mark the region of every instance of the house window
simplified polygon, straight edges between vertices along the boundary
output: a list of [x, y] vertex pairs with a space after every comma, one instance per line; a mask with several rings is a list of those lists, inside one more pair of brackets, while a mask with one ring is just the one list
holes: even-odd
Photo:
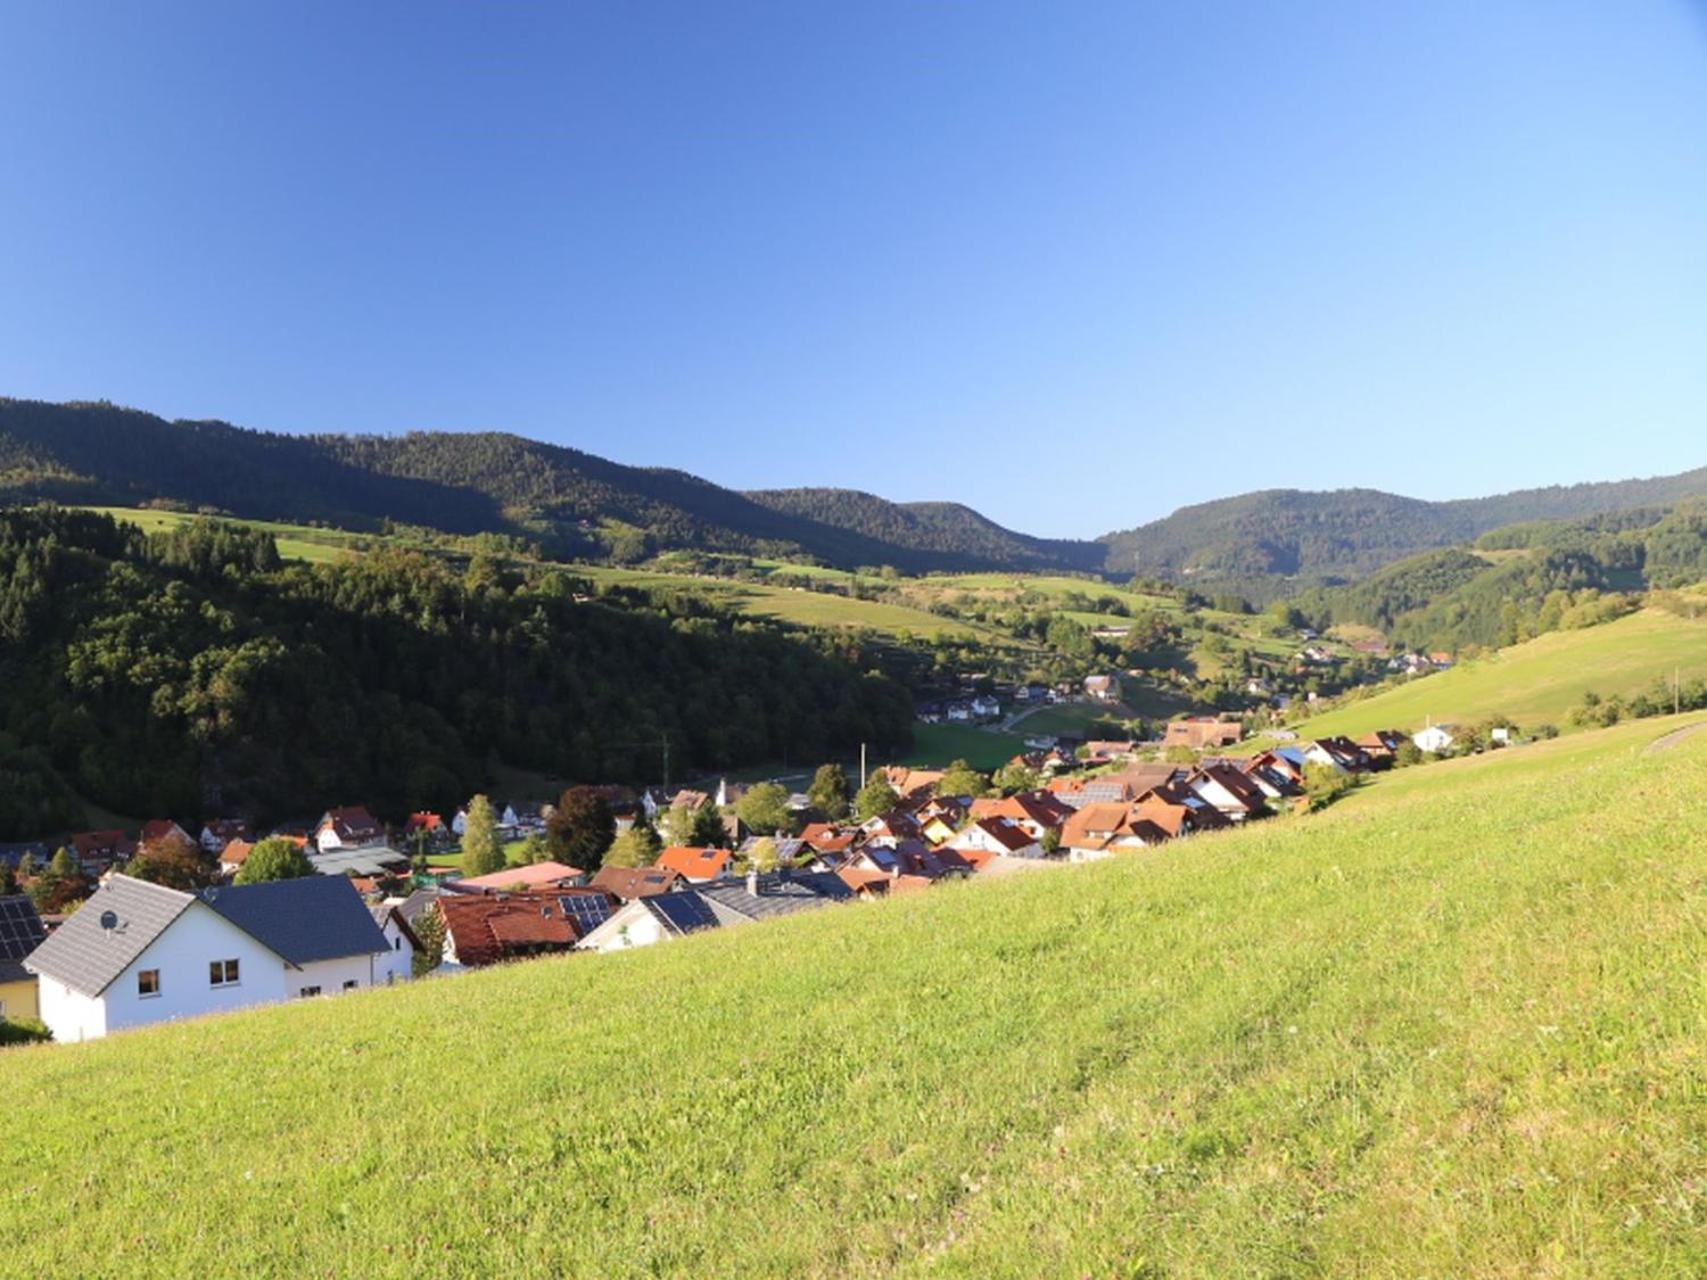
[[343, 984], [343, 989], [347, 991], [348, 990], [355, 989], [358, 985], [357, 980], [346, 980]]
[[158, 968], [138, 971], [138, 997], [153, 997], [160, 995], [160, 973]]
[[394, 939], [394, 951], [401, 949], [401, 935], [400, 935]]
[[321, 987], [316, 985], [304, 987], [299, 990], [299, 996], [303, 998], [318, 996], [321, 994]]
[[239, 962], [236, 958], [209, 962], [210, 986], [219, 987], [239, 984]]

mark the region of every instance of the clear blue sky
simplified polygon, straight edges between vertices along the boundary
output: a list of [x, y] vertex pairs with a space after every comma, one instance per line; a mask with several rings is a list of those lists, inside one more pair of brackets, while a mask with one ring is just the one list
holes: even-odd
[[164, 413], [287, 430], [505, 429], [746, 487], [840, 483], [902, 499], [957, 498], [1028, 532], [1088, 536], [1251, 487], [1370, 485], [1433, 498], [1707, 465], [1707, 19], [1685, 0], [1417, 0], [1411, 3], [707, 2], [516, 5], [0, 2], [0, 393], [54, 399], [103, 397]]

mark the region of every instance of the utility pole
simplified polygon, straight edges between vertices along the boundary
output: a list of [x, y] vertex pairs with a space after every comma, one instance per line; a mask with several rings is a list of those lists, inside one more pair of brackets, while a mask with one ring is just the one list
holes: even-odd
[[1680, 696], [1680, 665], [1674, 668], [1674, 715], [1679, 714], [1681, 709]]
[[662, 743], [663, 788], [667, 795], [669, 787], [669, 755], [670, 745], [668, 735], [663, 735]]
[[866, 744], [862, 741], [860, 749], [860, 789], [863, 790], [866, 782]]

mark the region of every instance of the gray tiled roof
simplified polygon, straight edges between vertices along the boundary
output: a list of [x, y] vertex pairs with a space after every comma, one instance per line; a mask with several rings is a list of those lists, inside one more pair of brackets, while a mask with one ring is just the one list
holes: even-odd
[[[49, 976], [86, 995], [97, 998], [195, 899], [192, 895], [121, 875], [113, 875], [88, 901], [29, 956], [25, 966], [33, 972]], [[110, 912], [114, 921], [112, 929], [104, 928], [101, 921]]]
[[317, 961], [380, 953], [390, 949], [361, 896], [346, 878], [325, 876], [308, 876], [294, 879], [203, 890], [201, 901], [291, 964], [300, 965]]
[[358, 848], [334, 850], [309, 856], [309, 861], [320, 874], [328, 876], [344, 876], [349, 874], [378, 877], [407, 868], [411, 859], [407, 855], [382, 845], [375, 845]]
[[757, 897], [750, 892], [745, 880], [728, 880], [697, 886], [695, 891], [708, 900], [719, 913], [732, 912], [749, 920], [774, 917], [811, 909], [850, 898], [852, 892], [839, 877], [829, 873], [794, 873], [787, 877], [765, 876], [759, 877]]

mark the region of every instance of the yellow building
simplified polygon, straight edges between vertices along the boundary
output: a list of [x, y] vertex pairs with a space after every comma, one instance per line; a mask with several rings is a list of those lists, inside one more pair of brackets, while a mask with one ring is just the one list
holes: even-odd
[[46, 933], [39, 916], [29, 898], [22, 895], [0, 897], [0, 1016], [10, 1020], [39, 1018], [38, 979], [26, 970], [22, 962], [45, 939]]

